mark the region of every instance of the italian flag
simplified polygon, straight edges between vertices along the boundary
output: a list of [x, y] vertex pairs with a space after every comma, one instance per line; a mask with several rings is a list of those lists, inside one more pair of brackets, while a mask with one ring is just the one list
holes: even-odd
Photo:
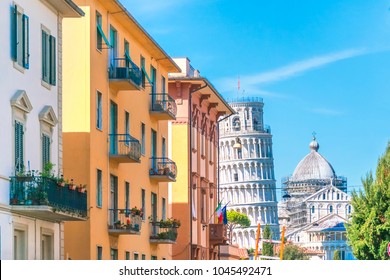
[[221, 205], [221, 203], [219, 202], [217, 207], [215, 211], [216, 213], [217, 219], [218, 217], [218, 222], [221, 223], [222, 223], [223, 219], [223, 215]]

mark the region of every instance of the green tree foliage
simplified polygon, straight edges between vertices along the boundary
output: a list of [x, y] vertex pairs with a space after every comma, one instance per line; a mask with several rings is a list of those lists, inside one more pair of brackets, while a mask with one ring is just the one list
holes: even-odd
[[386, 260], [390, 259], [387, 253], [387, 245], [390, 240], [390, 142], [387, 146], [385, 154], [379, 159], [376, 174], [376, 179], [374, 179], [371, 171], [362, 181], [363, 185], [363, 191], [355, 192], [352, 193], [352, 201], [353, 211], [351, 217], [351, 222], [347, 226], [347, 236], [355, 257], [361, 260]]
[[296, 245], [290, 243], [286, 243], [288, 244], [285, 244], [283, 254], [283, 260], [308, 260], [309, 258], [305, 253], [303, 249], [300, 247]]
[[[272, 243], [267, 242], [263, 242], [262, 255], [265, 256], [273, 256], [274, 254], [274, 244]], [[269, 225], [268, 224], [264, 227], [263, 238], [266, 239], [272, 239], [272, 233]]]
[[250, 221], [246, 214], [241, 213], [233, 210], [229, 210], [228, 212], [227, 210], [227, 217], [228, 223], [227, 225], [229, 233], [229, 240], [231, 245], [232, 243], [232, 234], [231, 234], [235, 228], [239, 226], [244, 227], [249, 227], [250, 225]]
[[334, 253], [333, 260], [341, 260], [340, 250], [339, 252], [339, 250], [335, 250]]

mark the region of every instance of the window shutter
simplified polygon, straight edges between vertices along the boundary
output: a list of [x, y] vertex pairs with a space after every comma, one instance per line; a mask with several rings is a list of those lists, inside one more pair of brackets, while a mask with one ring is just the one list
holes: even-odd
[[50, 137], [44, 134], [42, 136], [42, 169], [43, 171], [46, 165], [46, 164], [50, 162]]
[[48, 57], [47, 53], [48, 49], [47, 42], [47, 38], [48, 36], [46, 32], [42, 30], [42, 80], [46, 82], [49, 82], [47, 64], [47, 57]]
[[19, 122], [15, 121], [15, 167], [16, 171], [22, 171], [24, 167], [23, 148], [23, 124]]
[[56, 85], [56, 41], [55, 37], [51, 36], [49, 37], [50, 53], [50, 84], [55, 85]]
[[17, 7], [15, 4], [15, 6], [11, 8], [11, 56], [13, 61], [17, 61], [17, 44], [18, 46], [17, 37]]
[[23, 67], [27, 69], [29, 69], [29, 17], [25, 15], [24, 14], [22, 20], [23, 24], [23, 28], [22, 26], [23, 34]]

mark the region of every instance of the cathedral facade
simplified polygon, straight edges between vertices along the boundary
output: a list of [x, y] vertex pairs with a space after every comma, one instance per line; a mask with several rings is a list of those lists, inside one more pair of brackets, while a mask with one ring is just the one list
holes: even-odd
[[345, 225], [348, 221], [352, 211], [350, 197], [347, 193], [347, 178], [338, 176], [331, 164], [318, 152], [319, 145], [314, 136], [312, 141], [309, 145], [310, 152], [298, 164], [294, 171], [293, 175], [282, 180], [282, 189], [283, 199], [278, 205], [278, 213], [280, 225], [286, 228], [286, 239], [304, 248], [313, 258], [329, 260], [334, 258], [335, 250], [339, 251], [340, 259], [354, 259], [351, 249], [347, 244], [346, 232]]

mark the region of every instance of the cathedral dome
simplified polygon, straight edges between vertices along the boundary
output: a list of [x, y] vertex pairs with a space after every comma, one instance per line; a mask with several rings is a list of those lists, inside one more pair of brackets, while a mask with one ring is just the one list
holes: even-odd
[[311, 150], [309, 154], [304, 157], [299, 163], [293, 173], [291, 180], [294, 181], [301, 181], [315, 179], [326, 179], [335, 178], [336, 174], [332, 166], [322, 155], [318, 153], [319, 145], [314, 136], [313, 140], [309, 146], [310, 150]]

